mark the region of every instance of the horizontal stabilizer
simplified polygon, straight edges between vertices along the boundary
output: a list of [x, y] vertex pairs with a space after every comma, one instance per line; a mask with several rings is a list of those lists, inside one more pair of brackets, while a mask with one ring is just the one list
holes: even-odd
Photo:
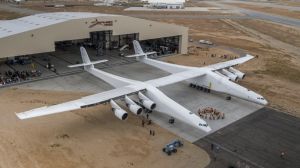
[[129, 58], [136, 57], [141, 57], [150, 55], [158, 53], [156, 52], [146, 52], [148, 53], [137, 54], [125, 56], [125, 57]]
[[92, 62], [79, 64], [71, 65], [67, 66], [70, 68], [74, 68], [76, 67], [87, 66], [97, 64], [106, 62], [109, 60], [100, 60], [98, 61], [94, 61]]

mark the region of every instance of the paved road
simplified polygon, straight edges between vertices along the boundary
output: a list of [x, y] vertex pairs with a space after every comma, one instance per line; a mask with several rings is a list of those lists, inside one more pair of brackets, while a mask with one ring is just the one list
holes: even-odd
[[155, 14], [150, 15], [148, 14], [125, 14], [133, 17], [144, 18], [148, 19], [146, 18], [152, 19], [150, 18], [157, 19], [231, 19], [235, 20], [244, 19], [249, 19], [253, 18], [248, 16], [242, 15], [229, 15], [231, 14], [225, 15], [218, 14], [208, 15], [209, 14], [205, 15], [199, 14], [200, 15], [182, 14], [183, 15], [177, 14], [162, 15], [158, 14], [157, 15]]
[[300, 27], [300, 20], [283, 16], [268, 13], [260, 12], [256, 11], [242, 8], [235, 6], [230, 5], [221, 3], [220, 2], [206, 1], [205, 2], [211, 5], [216, 6], [222, 8], [228, 9], [235, 10], [238, 12], [245, 14], [250, 17], [254, 19], [260, 19], [270, 21], [277, 23], [284, 24], [297, 27]]
[[289, 6], [284, 4], [280, 4], [275, 2], [263, 2], [251, 1], [235, 0], [225, 0], [222, 2], [227, 3], [239, 3], [253, 5], [266, 7], [270, 7], [275, 8], [284, 9], [292, 11], [300, 11], [300, 7], [296, 6]]
[[[206, 149], [211, 156], [216, 156], [216, 161], [212, 161], [209, 167], [213, 167], [215, 168], [222, 167], [222, 168], [230, 165], [238, 167], [237, 164], [244, 168], [246, 164], [252, 167], [277, 168], [300, 168], [300, 119], [268, 108], [264, 108], [222, 129], [215, 133], [195, 142], [196, 145]], [[220, 148], [219, 152], [211, 152], [211, 143], [219, 144]], [[285, 159], [281, 159], [280, 156], [281, 151], [287, 152]]]

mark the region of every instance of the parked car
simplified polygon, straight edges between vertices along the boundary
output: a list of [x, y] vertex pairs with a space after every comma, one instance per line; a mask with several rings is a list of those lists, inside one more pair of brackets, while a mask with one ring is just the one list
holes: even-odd
[[183, 145], [183, 144], [180, 140], [176, 139], [177, 140], [174, 140], [170, 143], [166, 145], [165, 146], [162, 150], [162, 151], [168, 155], [172, 155], [170, 154], [175, 153], [177, 152], [177, 148], [180, 147], [184, 146]]

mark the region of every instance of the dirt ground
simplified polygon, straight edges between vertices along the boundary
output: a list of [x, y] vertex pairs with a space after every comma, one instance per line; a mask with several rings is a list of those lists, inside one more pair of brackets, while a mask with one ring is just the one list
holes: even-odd
[[265, 7], [256, 5], [252, 5], [240, 3], [229, 3], [230, 5], [237, 6], [242, 8], [254, 10], [268, 13], [272, 13], [275, 14], [289, 17], [294, 18], [300, 19], [300, 12], [298, 11], [292, 11], [285, 9], [276, 8], [270, 7]]
[[[87, 93], [80, 93], [27, 90], [15, 89], [1, 89], [0, 110], [1, 114], [0, 123], [0, 168], [51, 168], [55, 167], [66, 168], [74, 167], [85, 168], [114, 168], [127, 167], [134, 168], [149, 167], [154, 168], [169, 167], [184, 168], [186, 167], [193, 168], [205, 167], [209, 162], [209, 156], [205, 151], [184, 140], [184, 147], [180, 148], [176, 154], [168, 156], [161, 151], [162, 147], [171, 140], [178, 137], [174, 135], [154, 124], [141, 127], [141, 119], [130, 114], [128, 120], [122, 121], [116, 118], [111, 111], [109, 105], [101, 105], [94, 107], [81, 110], [44, 117], [36, 118], [28, 120], [20, 120], [15, 116], [15, 112], [19, 112], [33, 108], [61, 102], [78, 98]], [[155, 130], [155, 136], [149, 136], [149, 129]]]
[[8, 20], [17, 18], [21, 17], [25, 16], [17, 13], [11, 12], [10, 12], [2, 10], [0, 10], [0, 20]]
[[235, 21], [242, 25], [253, 29], [258, 30], [258, 31], [273, 37], [279, 40], [284, 42], [295, 46], [300, 47], [300, 29], [298, 28], [293, 27], [274, 23], [266, 21], [258, 20], [254, 20], [246, 19], [248, 20], [243, 20]]

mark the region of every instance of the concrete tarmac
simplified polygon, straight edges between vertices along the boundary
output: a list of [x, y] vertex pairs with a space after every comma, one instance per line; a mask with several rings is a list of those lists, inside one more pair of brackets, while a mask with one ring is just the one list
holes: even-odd
[[[227, 166], [243, 167], [250, 166], [248, 167], [269, 168], [300, 168], [300, 119], [282, 112], [267, 108], [262, 108], [256, 112], [202, 139], [201, 139], [194, 143], [196, 145], [207, 150], [207, 152], [212, 156], [212, 161], [208, 167], [210, 168], [229, 167]], [[283, 158], [279, 157], [282, 151], [286, 154]], [[214, 150], [211, 150], [211, 144], [214, 143]]]

